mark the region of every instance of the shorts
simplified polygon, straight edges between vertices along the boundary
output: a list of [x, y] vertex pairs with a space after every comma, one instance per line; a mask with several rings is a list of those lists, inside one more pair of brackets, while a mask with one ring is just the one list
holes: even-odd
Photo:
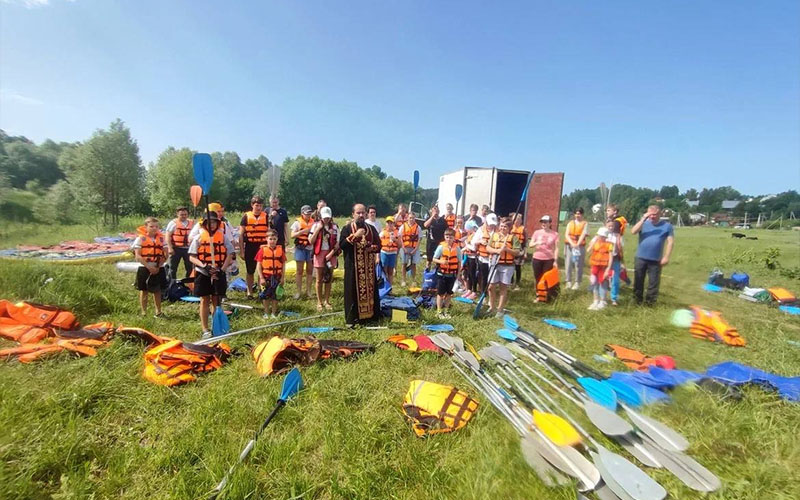
[[388, 268], [395, 269], [397, 262], [397, 254], [392, 254], [380, 252], [380, 259], [381, 265], [386, 269], [390, 269]]
[[158, 273], [154, 275], [151, 275], [147, 268], [141, 265], [137, 270], [135, 285], [135, 288], [140, 291], [146, 291], [152, 293], [157, 293], [167, 286], [166, 273], [164, 267], [160, 268]]
[[[323, 268], [327, 266], [327, 261], [326, 256], [329, 252], [329, 250], [323, 250], [317, 255], [313, 255], [313, 268]], [[335, 266], [336, 260], [334, 257], [331, 261]]]
[[294, 260], [298, 262], [303, 262], [312, 261], [312, 248], [307, 246], [295, 246], [294, 251]]
[[276, 275], [274, 276], [265, 277], [266, 283], [263, 290], [258, 294], [258, 297], [263, 300], [277, 300], [276, 293], [277, 288], [280, 283], [280, 277]]
[[415, 265], [420, 263], [420, 252], [418, 248], [414, 250], [406, 249], [404, 251], [404, 261], [403, 259], [404, 264], [408, 264]]
[[218, 273], [217, 277], [212, 283], [210, 276], [198, 272], [195, 277], [193, 295], [198, 297], [202, 297], [211, 295], [215, 296], [226, 297], [227, 281], [224, 273]]
[[604, 282], [608, 277], [605, 272], [607, 267], [603, 266], [591, 265], [591, 278], [592, 284]]
[[437, 273], [437, 295], [442, 296], [453, 295], [453, 290], [456, 280], [456, 275], [442, 275]]
[[263, 243], [253, 243], [245, 242], [244, 257], [243, 255], [245, 261], [246, 273], [250, 275], [254, 274], [256, 269], [257, 264], [256, 259], [256, 255]]
[[499, 283], [505, 285], [510, 285], [513, 279], [515, 271], [515, 267], [512, 263], [512, 265], [497, 265], [494, 273], [490, 280], [490, 284], [495, 284]]

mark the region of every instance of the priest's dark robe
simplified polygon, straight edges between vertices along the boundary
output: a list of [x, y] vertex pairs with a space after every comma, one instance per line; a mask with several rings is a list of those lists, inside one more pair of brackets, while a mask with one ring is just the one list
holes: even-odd
[[[344, 256], [344, 306], [346, 322], [348, 326], [380, 319], [380, 306], [375, 265], [375, 255], [380, 252], [380, 238], [376, 229], [369, 224], [352, 222], [344, 225], [340, 234], [339, 244]], [[356, 237], [355, 232], [361, 228], [365, 229], [365, 234], [361, 237]]]

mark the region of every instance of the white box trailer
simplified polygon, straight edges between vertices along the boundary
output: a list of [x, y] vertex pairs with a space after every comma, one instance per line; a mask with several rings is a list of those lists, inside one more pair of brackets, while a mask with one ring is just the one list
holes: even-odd
[[[469, 206], [474, 203], [480, 206], [486, 204], [496, 212], [502, 214], [506, 214], [515, 210], [529, 172], [524, 171], [499, 169], [494, 167], [465, 167], [459, 170], [442, 175], [440, 179], [438, 199], [440, 207], [443, 211], [446, 203], [452, 203], [459, 215], [468, 214]], [[463, 193], [457, 207], [456, 205], [455, 189], [457, 184], [461, 184], [463, 188]]]
[[[493, 167], [466, 167], [440, 176], [438, 196], [439, 205], [443, 212], [446, 203], [452, 203], [458, 215], [463, 215], [469, 213], [469, 206], [474, 203], [479, 206], [486, 204], [497, 214], [506, 215], [516, 210], [528, 177], [529, 171], [500, 169]], [[554, 218], [553, 229], [557, 229], [564, 173], [537, 173], [531, 181], [528, 198], [522, 210], [526, 220], [526, 228], [531, 232], [537, 228], [536, 221], [542, 215], [547, 214]], [[462, 198], [456, 207], [455, 191], [457, 183], [463, 186]]]

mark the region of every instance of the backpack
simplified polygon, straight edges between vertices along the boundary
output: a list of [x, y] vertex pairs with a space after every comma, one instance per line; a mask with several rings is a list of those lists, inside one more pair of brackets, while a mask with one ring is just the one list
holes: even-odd
[[418, 304], [408, 297], [397, 297], [387, 296], [380, 300], [381, 314], [386, 317], [391, 317], [393, 309], [403, 310], [407, 312], [407, 316], [408, 320], [413, 321], [419, 319], [420, 315]]
[[180, 280], [172, 279], [162, 293], [162, 300], [166, 300], [170, 302], [175, 302], [186, 296], [191, 294], [191, 292], [187, 286]]
[[437, 284], [438, 280], [436, 271], [433, 269], [429, 271], [423, 271], [423, 275], [422, 290], [434, 290], [437, 288]]
[[734, 287], [738, 289], [742, 289], [745, 287], [749, 287], [750, 284], [749, 279], [749, 275], [746, 273], [737, 271], [732, 274], [730, 278], [731, 283]]

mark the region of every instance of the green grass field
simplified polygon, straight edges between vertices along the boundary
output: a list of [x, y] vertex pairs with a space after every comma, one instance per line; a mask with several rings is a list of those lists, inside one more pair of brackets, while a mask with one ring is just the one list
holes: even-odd
[[[66, 355], [29, 365], [12, 362], [0, 364], [0, 498], [199, 498], [216, 484], [276, 402], [283, 377], [258, 378], [248, 347], [274, 333], [268, 330], [236, 338], [232, 343], [242, 354], [221, 369], [175, 389], [153, 385], [141, 378], [143, 346], [119, 338], [93, 358], [77, 359]], [[574, 498], [573, 488], [545, 488], [521, 457], [517, 436], [509, 424], [443, 358], [409, 353], [381, 344], [376, 352], [354, 361], [324, 362], [302, 370], [307, 387], [264, 432], [248, 462], [238, 469], [227, 491], [227, 498], [403, 499]], [[756, 262], [773, 246], [784, 268], [800, 264], [800, 233], [755, 231], [759, 241], [731, 240], [729, 230], [684, 228], [677, 231], [674, 258], [663, 274], [660, 302], [654, 309], [631, 306], [631, 290], [624, 287], [621, 306], [599, 312], [586, 311], [591, 299], [587, 291], [567, 291], [552, 305], [533, 304], [531, 268], [525, 267], [525, 291], [513, 292], [509, 306], [523, 325], [603, 371], [623, 368], [591, 360], [608, 343], [620, 343], [653, 354], [670, 354], [681, 368], [700, 370], [716, 362], [735, 360], [786, 375], [800, 375], [800, 349], [786, 340], [800, 341], [800, 320], [771, 307], [747, 303], [728, 293], [711, 295], [700, 288], [715, 265], [746, 270], [755, 284], [784, 286], [800, 294], [800, 282]], [[674, 402], [644, 409], [686, 435], [692, 443], [689, 453], [723, 479], [723, 489], [707, 497], [718, 499], [800, 499], [800, 407], [752, 386], [740, 402], [720, 401], [718, 396], [700, 389], [680, 388], [672, 392]], [[165, 306], [168, 319], [140, 318], [131, 274], [119, 274], [111, 264], [75, 265], [4, 260], [0, 266], [0, 297], [56, 304], [74, 310], [85, 323], [107, 320], [190, 341], [201, 333], [195, 306], [181, 303]], [[421, 440], [414, 436], [400, 409], [410, 380], [417, 378], [461, 386], [483, 403], [473, 421], [462, 431]], [[734, 348], [697, 340], [669, 323], [671, 311], [692, 303], [720, 310], [748, 342], [747, 348]], [[63, 239], [98, 235], [85, 226], [55, 227], [26, 225], [3, 231], [3, 247], [23, 242], [50, 243]], [[455, 305], [455, 333], [479, 348], [494, 338], [499, 320], [472, 321], [469, 306]], [[676, 498], [701, 498], [664, 470], [648, 470]], [[331, 336], [378, 343], [394, 331], [333, 331]], [[565, 318], [580, 326], [577, 332], [556, 331], [539, 320], [544, 317]], [[262, 324], [261, 313], [250, 312], [234, 320], [234, 330]], [[283, 308], [313, 315], [314, 300], [283, 302]], [[341, 303], [341, 284], [334, 288], [334, 303]], [[629, 265], [635, 238], [627, 236]], [[291, 336], [296, 330], [287, 326], [274, 332]], [[343, 325], [343, 316], [338, 318], [321, 324]]]

